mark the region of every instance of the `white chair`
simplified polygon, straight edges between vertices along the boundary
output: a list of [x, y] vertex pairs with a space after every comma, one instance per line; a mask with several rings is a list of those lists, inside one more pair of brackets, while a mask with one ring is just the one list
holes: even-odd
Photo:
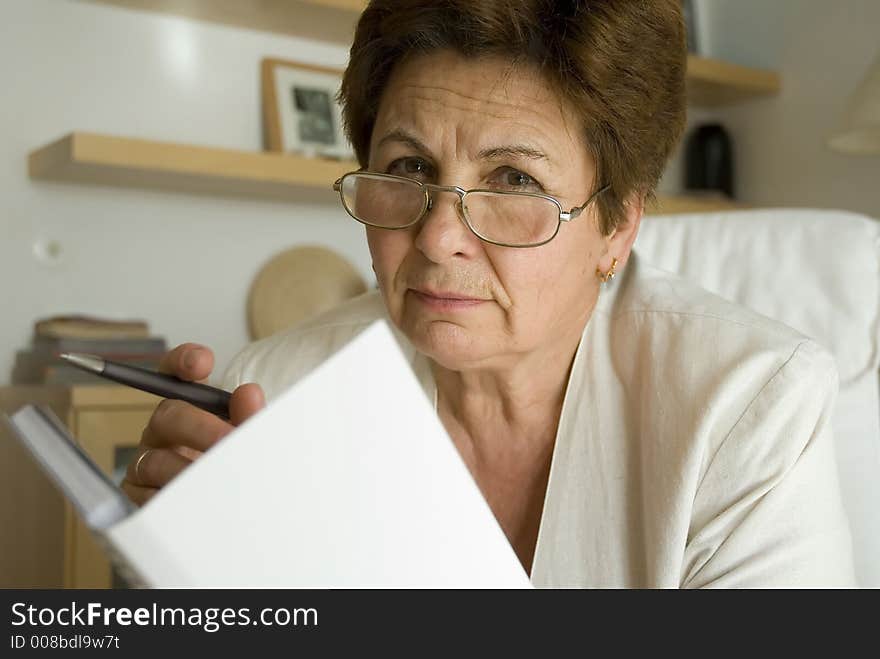
[[686, 276], [708, 290], [786, 324], [824, 345], [836, 357], [840, 378], [840, 392], [832, 420], [843, 496], [852, 527], [857, 575], [862, 586], [880, 587], [880, 442], [880, 398], [878, 382], [880, 323], [880, 223], [868, 217], [841, 211], [778, 209], [645, 217], [634, 250], [654, 266]]

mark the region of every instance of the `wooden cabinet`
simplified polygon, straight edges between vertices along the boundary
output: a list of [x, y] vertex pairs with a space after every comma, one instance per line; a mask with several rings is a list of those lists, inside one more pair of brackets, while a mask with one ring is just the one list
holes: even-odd
[[[109, 562], [71, 506], [4, 426], [0, 426], [0, 523], [3, 529], [0, 547], [0, 587], [87, 588], [108, 588], [114, 586], [114, 576]], [[104, 472], [119, 482], [150, 415], [160, 400], [155, 396], [125, 387], [110, 385], [61, 387], [0, 387], [0, 409], [9, 414], [28, 402], [47, 404], [67, 426], [83, 448]]]

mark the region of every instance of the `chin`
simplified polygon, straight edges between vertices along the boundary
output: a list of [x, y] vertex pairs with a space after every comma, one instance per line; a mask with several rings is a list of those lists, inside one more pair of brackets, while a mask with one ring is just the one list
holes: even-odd
[[474, 331], [451, 322], [439, 320], [421, 320], [402, 324], [401, 329], [416, 349], [446, 369], [459, 371], [483, 362], [497, 352], [497, 348], [491, 352], [485, 348], [490, 342], [483, 336], [475, 336]]
[[386, 296], [386, 307], [393, 322], [416, 349], [441, 366], [450, 370], [461, 370], [485, 362], [499, 353], [499, 342], [490, 341], [492, 333], [486, 331], [487, 325], [491, 326], [494, 318], [485, 315], [488, 310], [469, 312], [459, 319], [447, 317], [422, 308], [404, 295]]

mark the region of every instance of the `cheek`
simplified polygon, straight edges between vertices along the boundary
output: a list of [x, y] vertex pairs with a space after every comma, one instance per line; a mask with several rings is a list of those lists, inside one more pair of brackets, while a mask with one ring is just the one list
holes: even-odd
[[510, 311], [512, 315], [511, 321], [522, 326], [543, 326], [559, 318], [582, 313], [583, 308], [590, 305], [591, 296], [595, 294], [591, 276], [596, 258], [596, 246], [592, 241], [582, 239], [566, 243], [558, 238], [542, 248], [523, 250], [513, 250], [497, 254], [493, 260], [498, 277], [511, 302]]
[[411, 232], [406, 230], [394, 231], [366, 227], [367, 240], [372, 259], [372, 265], [381, 289], [386, 294], [390, 293], [394, 278], [412, 245]]
[[509, 250], [499, 254], [493, 260], [495, 271], [511, 301], [513, 310], [525, 314], [532, 315], [541, 311], [541, 307], [552, 301], [567, 268], [566, 261], [570, 255], [560, 253], [560, 250], [551, 248], [552, 243], [544, 247], [519, 250]]

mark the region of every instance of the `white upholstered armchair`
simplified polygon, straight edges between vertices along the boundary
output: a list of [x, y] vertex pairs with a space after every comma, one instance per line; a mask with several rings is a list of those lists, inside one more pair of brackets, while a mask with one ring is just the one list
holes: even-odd
[[871, 218], [841, 211], [778, 209], [645, 217], [634, 249], [647, 261], [660, 268], [685, 275], [707, 289], [786, 324], [824, 345], [836, 357], [840, 378], [840, 391], [833, 419], [833, 425], [843, 496], [852, 527], [857, 575], [862, 586], [880, 587], [880, 400], [878, 384], [880, 321], [880, 223]]

